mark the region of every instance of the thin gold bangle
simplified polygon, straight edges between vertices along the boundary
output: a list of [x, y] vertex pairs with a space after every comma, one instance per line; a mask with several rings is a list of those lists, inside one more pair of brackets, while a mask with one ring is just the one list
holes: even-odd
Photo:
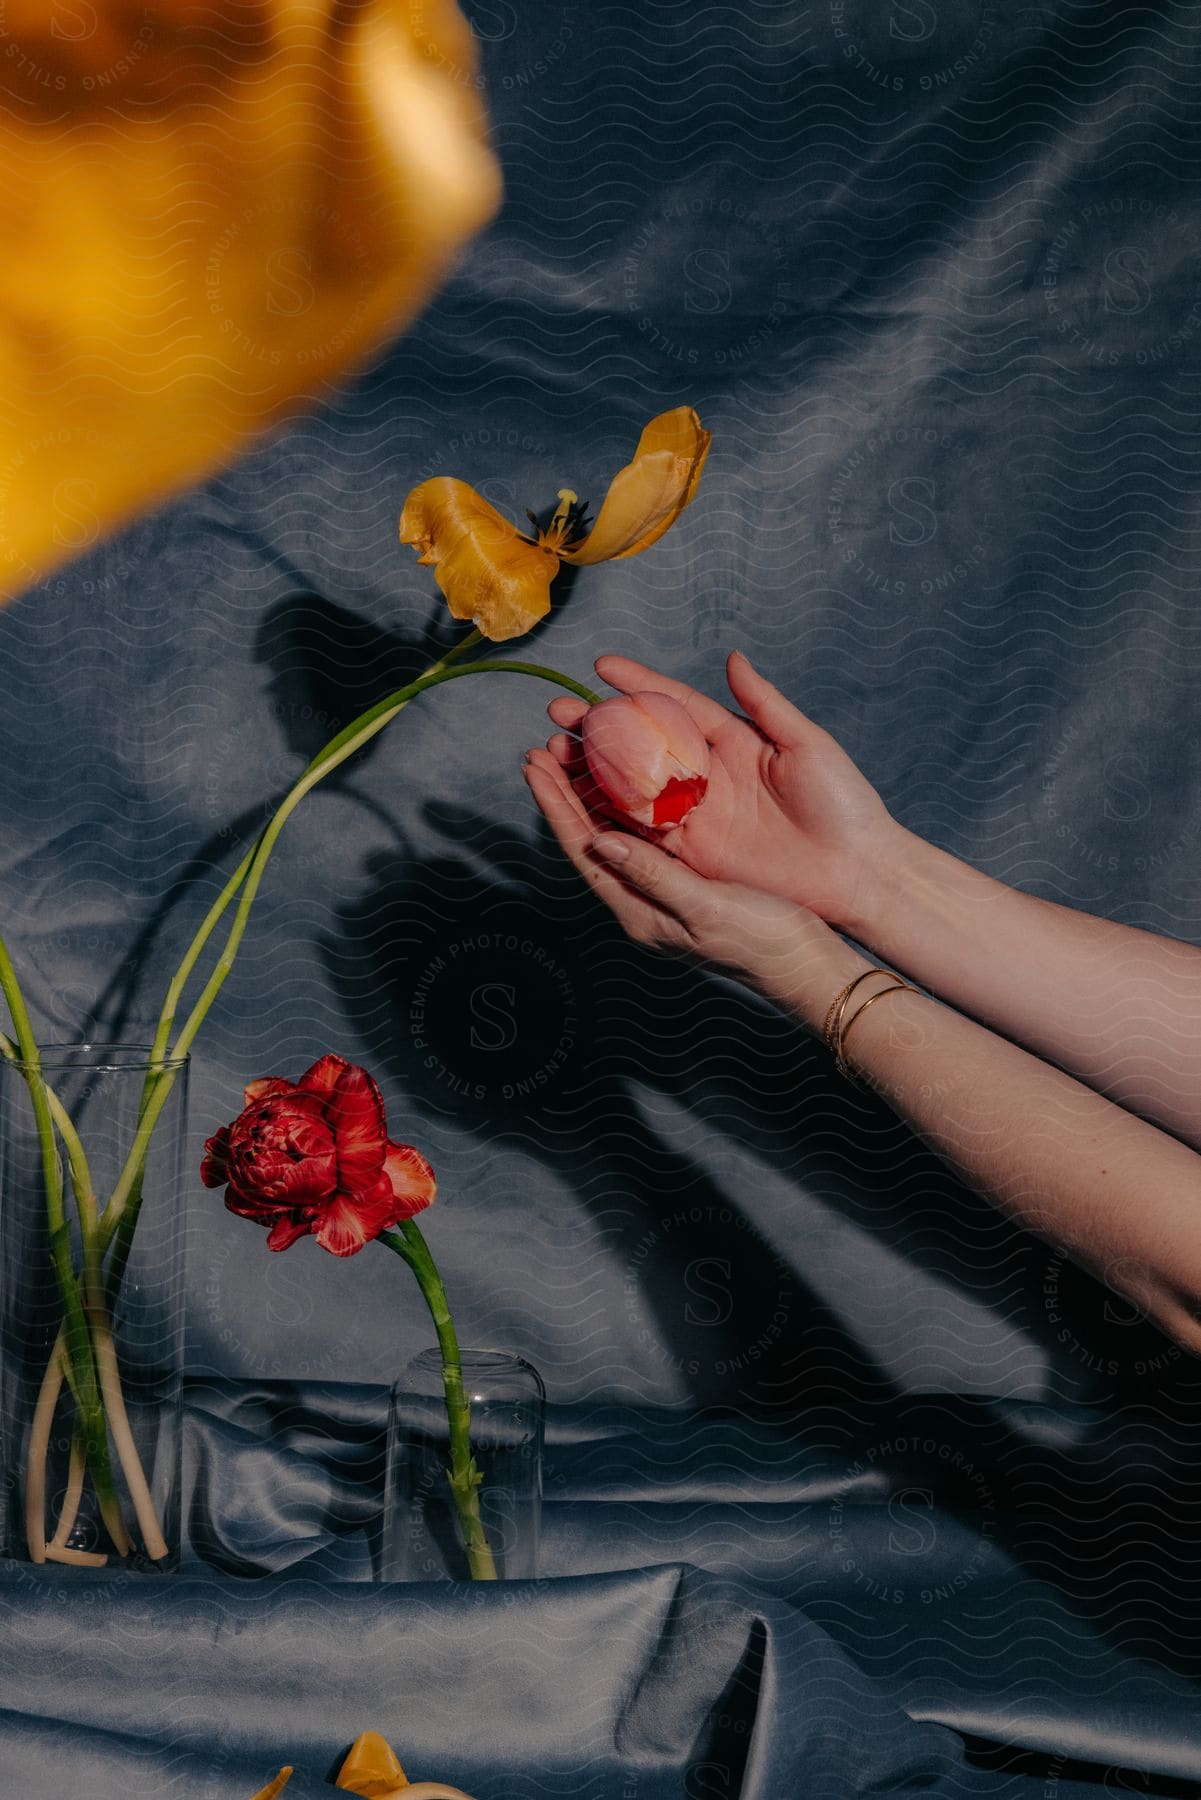
[[874, 966], [862, 972], [842, 989], [834, 998], [827, 1013], [823, 1033], [827, 1048], [832, 1055], [837, 1055], [836, 1047], [847, 1002], [855, 989], [872, 974], [879, 973], [891, 976], [893, 972], [878, 966]]
[[895, 991], [918, 991], [902, 980], [897, 981], [873, 995], [859, 1007], [841, 1029], [835, 1059], [837, 1071], [847, 1079], [858, 1082], [859, 1078], [847, 1063], [845, 1055], [845, 1039], [854, 1023], [878, 1000]]

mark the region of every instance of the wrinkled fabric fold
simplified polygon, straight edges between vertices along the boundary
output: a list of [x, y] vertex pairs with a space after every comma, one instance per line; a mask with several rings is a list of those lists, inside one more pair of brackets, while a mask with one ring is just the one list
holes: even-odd
[[[1201, 1753], [1194, 1686], [1186, 1671], [1148, 1663], [1137, 1641], [1115, 1642], [1105, 1587], [1084, 1608], [1045, 1579], [1039, 1563], [1040, 1515], [1013, 1502], [1015, 1482], [1039, 1471], [1061, 1488], [1068, 1467], [1087, 1481], [1090, 1465], [1107, 1461], [1116, 1430], [1127, 1462], [1161, 1465], [1173, 1442], [1153, 1413], [1121, 1417], [1083, 1408], [915, 1396], [894, 1414], [892, 1452], [880, 1458], [854, 1440], [837, 1451], [815, 1431], [782, 1434], [769, 1419], [711, 1418], [619, 1407], [549, 1411], [542, 1563], [546, 1592], [574, 1582], [582, 1595], [614, 1574], [685, 1562], [743, 1605], [778, 1604], [807, 1622], [880, 1701], [971, 1741], [1019, 1749], [1044, 1769], [1060, 1765], [1063, 1780], [1085, 1780], [1088, 1765], [1154, 1770], [1166, 1780], [1183, 1778]], [[190, 1383], [188, 1414], [188, 1570], [305, 1580], [322, 1593], [371, 1582], [378, 1566], [378, 1524], [383, 1495], [387, 1389], [369, 1385], [211, 1381]], [[916, 1516], [892, 1503], [899, 1469], [921, 1493], [932, 1537], [924, 1558], [905, 1558]], [[982, 1503], [966, 1507], [955, 1456], [983, 1475]], [[671, 1654], [687, 1665], [702, 1655], [692, 1614]], [[1166, 1547], [1136, 1578], [1162, 1588], [1169, 1576]], [[1041, 1800], [1033, 1774], [1014, 1800]], [[807, 1678], [786, 1703], [792, 1709], [812, 1691]], [[447, 1591], [424, 1587], [421, 1594], [449, 1603]], [[909, 1457], [913, 1443], [930, 1446], [924, 1460]]]
[[295, 1770], [287, 1794], [313, 1800], [367, 1718], [402, 1751], [406, 1774], [443, 1780], [477, 1795], [515, 1778], [531, 1800], [636, 1791], [641, 1800], [676, 1800], [705, 1772], [741, 1800], [923, 1792], [934, 1800], [1006, 1794], [1005, 1778], [969, 1768], [954, 1732], [908, 1718], [810, 1619], [778, 1602], [755, 1602], [696, 1570], [667, 1566], [593, 1578], [461, 1587], [347, 1587], [291, 1578], [263, 1587], [217, 1578], [183, 1581], [153, 1593], [135, 1582], [68, 1584], [52, 1573], [0, 1587], [7, 1716], [2, 1726], [6, 1777], [26, 1800], [50, 1800], [86, 1733], [98, 1752], [87, 1792], [96, 1799], [136, 1792], [149, 1764], [162, 1776], [156, 1793], [247, 1800], [284, 1744]]

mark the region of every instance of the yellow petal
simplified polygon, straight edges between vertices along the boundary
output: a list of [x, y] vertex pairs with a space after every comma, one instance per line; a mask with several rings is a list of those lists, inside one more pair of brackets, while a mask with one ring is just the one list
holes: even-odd
[[558, 555], [531, 542], [468, 484], [450, 477], [436, 477], [413, 489], [406, 499], [400, 522], [400, 542], [416, 547], [421, 563], [436, 565], [436, 579], [455, 619], [470, 620], [491, 641], [504, 641], [527, 632], [549, 609], [549, 586], [559, 567]]
[[284, 1766], [279, 1772], [276, 1777], [254, 1795], [250, 1800], [275, 1800], [282, 1791], [294, 1771], [292, 1766]]
[[373, 1731], [365, 1731], [356, 1739], [343, 1764], [335, 1784], [338, 1788], [370, 1800], [392, 1800], [392, 1796], [402, 1793], [409, 1785], [395, 1753], [381, 1735]]
[[433, 291], [463, 240], [493, 213], [500, 189], [496, 165], [484, 142], [471, 33], [451, 0], [262, 0], [232, 8], [221, 0], [103, 0], [61, 10], [40, 0], [4, 0], [6, 105], [0, 127], [0, 596], [20, 588], [130, 515], [210, 471], [266, 421], [326, 383], [402, 326]]
[[582, 565], [634, 555], [650, 546], [673, 524], [694, 497], [713, 434], [703, 428], [693, 408], [681, 406], [656, 417], [643, 430], [633, 460], [614, 477], [593, 528], [581, 547], [560, 552], [564, 559]]

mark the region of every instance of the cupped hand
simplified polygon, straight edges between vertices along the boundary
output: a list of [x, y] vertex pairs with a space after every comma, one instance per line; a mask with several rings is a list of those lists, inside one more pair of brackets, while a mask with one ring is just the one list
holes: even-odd
[[[704, 877], [747, 885], [806, 907], [831, 924], [855, 933], [868, 917], [872, 896], [897, 827], [873, 787], [832, 737], [795, 708], [740, 652], [733, 652], [726, 663], [729, 687], [745, 718], [679, 682], [628, 658], [605, 655], [595, 665], [603, 681], [624, 694], [650, 688], [672, 695], [685, 706], [710, 742], [712, 761], [708, 794], [680, 825], [657, 836], [665, 849]], [[546, 746], [587, 807], [591, 790], [575, 733], [587, 708], [585, 703], [564, 696], [551, 703], [548, 713], [561, 730]]]
[[811, 911], [765, 891], [739, 883], [707, 878], [655, 845], [633, 835], [598, 826], [560, 762], [547, 750], [531, 749], [523, 774], [566, 855], [635, 942], [726, 969], [778, 1000], [797, 1005], [815, 983], [821, 992], [829, 983], [826, 962], [831, 946], [842, 947], [834, 933]]

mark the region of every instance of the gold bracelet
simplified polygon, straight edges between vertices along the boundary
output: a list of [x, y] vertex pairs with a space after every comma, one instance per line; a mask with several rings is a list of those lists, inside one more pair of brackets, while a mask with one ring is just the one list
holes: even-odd
[[841, 1027], [835, 1054], [835, 1067], [842, 1076], [856, 1084], [860, 1083], [861, 1078], [852, 1070], [845, 1057], [845, 1038], [854, 1023], [878, 1000], [895, 991], [918, 991], [909, 984], [898, 979], [892, 985], [881, 990], [869, 998]]
[[824, 1042], [832, 1057], [837, 1054], [836, 1047], [846, 1005], [850, 996], [860, 983], [874, 972], [892, 976], [892, 971], [874, 965], [860, 974], [847, 984], [833, 999], [827, 1013], [823, 1029]]

